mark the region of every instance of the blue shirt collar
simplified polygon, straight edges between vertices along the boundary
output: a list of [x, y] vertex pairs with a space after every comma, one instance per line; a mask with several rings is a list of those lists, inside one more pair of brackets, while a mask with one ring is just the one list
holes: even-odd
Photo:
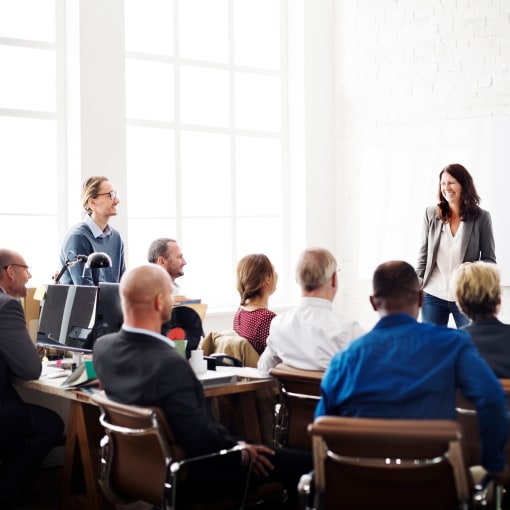
[[83, 221], [90, 229], [92, 233], [95, 238], [103, 238], [108, 236], [112, 234], [112, 230], [110, 226], [106, 225], [105, 229], [101, 230], [95, 222], [90, 215], [86, 215]]

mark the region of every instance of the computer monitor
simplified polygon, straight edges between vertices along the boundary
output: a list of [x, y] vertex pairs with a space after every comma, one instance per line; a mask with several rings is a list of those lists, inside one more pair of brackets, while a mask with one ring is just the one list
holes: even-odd
[[98, 313], [100, 320], [98, 336], [110, 333], [117, 332], [120, 328], [123, 322], [123, 314], [121, 306], [119, 287], [118, 283], [99, 282], [98, 305]]
[[90, 352], [95, 338], [96, 311], [98, 288], [93, 286], [60, 285], [47, 285], [46, 296], [43, 302], [40, 316], [37, 341], [38, 345], [52, 346], [66, 350], [77, 350], [83, 352]]
[[46, 291], [45, 297], [41, 304], [41, 309], [39, 318], [38, 335], [38, 339], [46, 338], [58, 343], [66, 343], [60, 341], [62, 328], [68, 293], [70, 286], [66, 285], [48, 285]]

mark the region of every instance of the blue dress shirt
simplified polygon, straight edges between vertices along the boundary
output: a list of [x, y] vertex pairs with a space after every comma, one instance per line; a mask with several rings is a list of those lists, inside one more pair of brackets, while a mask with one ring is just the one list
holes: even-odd
[[476, 348], [467, 334], [461, 331], [436, 325], [419, 323], [408, 314], [396, 314], [382, 317], [372, 330], [352, 343], [346, 350], [334, 356], [324, 376], [321, 387], [322, 396], [314, 416], [328, 415], [412, 419], [455, 419], [455, 404], [457, 387], [477, 408], [481, 434], [482, 465], [489, 471], [498, 472], [503, 470], [505, 460], [504, 449], [508, 431], [507, 403], [501, 385], [489, 367], [480, 357]]

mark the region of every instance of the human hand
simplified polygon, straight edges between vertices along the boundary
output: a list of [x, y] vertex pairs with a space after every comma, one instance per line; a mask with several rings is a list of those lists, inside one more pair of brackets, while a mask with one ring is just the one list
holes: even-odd
[[242, 465], [247, 466], [252, 458], [252, 469], [257, 475], [267, 477], [269, 473], [274, 467], [268, 457], [274, 455], [274, 451], [271, 449], [263, 445], [255, 445], [242, 442], [238, 443], [244, 447], [242, 451]]

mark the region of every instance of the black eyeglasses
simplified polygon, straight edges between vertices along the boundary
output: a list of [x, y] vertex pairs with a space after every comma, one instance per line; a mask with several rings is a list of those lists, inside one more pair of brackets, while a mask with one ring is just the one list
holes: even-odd
[[119, 192], [116, 190], [111, 190], [113, 191], [98, 194], [97, 196], [109, 195], [109, 196], [111, 200], [118, 199], [119, 197]]
[[26, 271], [31, 272], [31, 267], [29, 266], [24, 265], [15, 263], [11, 263], [3, 267], [4, 271], [5, 270], [10, 266], [15, 266], [24, 268]]

